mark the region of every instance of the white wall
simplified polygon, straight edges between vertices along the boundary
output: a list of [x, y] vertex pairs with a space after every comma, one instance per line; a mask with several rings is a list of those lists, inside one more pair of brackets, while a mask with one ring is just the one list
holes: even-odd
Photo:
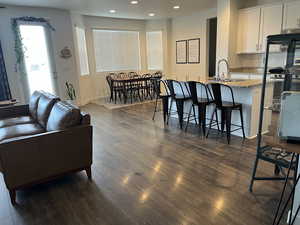
[[[205, 11], [194, 14], [189, 16], [174, 18], [172, 21], [172, 37], [171, 41], [172, 53], [171, 63], [172, 67], [172, 72], [170, 76], [175, 79], [181, 79], [185, 80], [186, 78], [195, 80], [204, 79], [208, 76], [208, 53], [207, 49], [208, 43], [207, 37], [208, 29], [208, 19], [213, 18], [217, 16], [217, 9], [211, 9]], [[200, 64], [176, 64], [176, 40], [183, 40], [192, 39], [195, 38], [200, 38]]]
[[163, 51], [164, 55], [163, 58], [164, 62], [163, 63], [164, 67], [163, 69], [165, 74], [170, 74], [171, 72], [171, 57], [169, 57], [171, 54], [171, 50], [170, 41], [169, 41], [172, 37], [171, 23], [171, 19], [162, 19], [158, 20], [150, 20], [146, 21], [146, 32], [149, 31], [162, 31], [163, 43]]
[[230, 0], [218, 0], [218, 5], [217, 14], [218, 18], [217, 33], [217, 61], [221, 59], [225, 59], [229, 60], [229, 53], [230, 23]]
[[5, 9], [1, 9], [0, 14], [0, 39], [2, 44], [6, 66], [9, 82], [13, 97], [24, 103], [26, 102], [23, 88], [23, 84], [26, 80], [23, 76], [23, 79], [15, 70], [15, 65], [16, 59], [14, 49], [14, 36], [11, 27], [11, 19], [15, 17], [29, 16], [38, 17], [43, 17], [49, 20], [52, 25], [57, 31], [52, 32], [52, 39], [54, 50], [55, 61], [58, 77], [59, 94], [62, 98], [66, 98], [65, 82], [68, 81], [72, 83], [77, 91], [78, 89], [78, 79], [75, 61], [75, 57], [64, 59], [59, 56], [59, 51], [68, 45], [74, 55], [74, 48], [70, 15], [68, 11], [45, 8], [19, 7], [9, 6]]
[[[236, 67], [240, 65], [239, 58], [236, 53], [237, 43], [237, 38], [238, 16], [238, 10], [241, 6], [241, 2], [238, 0], [218, 0], [218, 19], [217, 52], [217, 62], [221, 59], [227, 59], [229, 63], [230, 67]], [[224, 64], [220, 64], [220, 74], [224, 72], [226, 75], [226, 68]], [[215, 66], [218, 67], [218, 65]]]

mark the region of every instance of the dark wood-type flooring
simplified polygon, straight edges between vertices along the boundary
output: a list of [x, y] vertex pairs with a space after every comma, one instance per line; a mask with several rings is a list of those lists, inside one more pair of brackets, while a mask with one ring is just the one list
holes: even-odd
[[[173, 119], [169, 126], [164, 127], [161, 114], [157, 113], [156, 122], [152, 121], [153, 104], [139, 105], [116, 110], [108, 110], [102, 107], [92, 104], [83, 108], [91, 114], [94, 128], [94, 146], [93, 181], [89, 182], [84, 172], [64, 177], [54, 181], [17, 192], [18, 205], [14, 207], [10, 204], [9, 196], [4, 183], [0, 174], [0, 225], [7, 225], [270, 225], [282, 186], [282, 182], [255, 182], [254, 193], [249, 193], [248, 189], [255, 153], [255, 140], [243, 142], [241, 138], [233, 137], [229, 146], [225, 137], [221, 138], [213, 134], [207, 139], [203, 139], [198, 128], [191, 126], [187, 133], [179, 129], [177, 120]], [[274, 167], [269, 164], [263, 162], [259, 168], [259, 175], [272, 175]]]

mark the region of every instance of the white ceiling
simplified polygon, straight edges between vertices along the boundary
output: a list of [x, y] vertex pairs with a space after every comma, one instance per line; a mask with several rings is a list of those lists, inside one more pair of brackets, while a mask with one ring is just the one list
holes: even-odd
[[[186, 15], [202, 10], [210, 8], [213, 8], [217, 6], [217, 0], [140, 0], [138, 5], [131, 5], [129, 0], [0, 0], [0, 4], [4, 4], [28, 6], [49, 7], [54, 8], [65, 9], [75, 11], [86, 15], [105, 16], [121, 18], [150, 19], [152, 19], [147, 15], [152, 12], [156, 14], [155, 18], [165, 18]], [[172, 6], [179, 5], [182, 7], [178, 10], [174, 10]], [[112, 9], [117, 11], [114, 15], [108, 12]]]

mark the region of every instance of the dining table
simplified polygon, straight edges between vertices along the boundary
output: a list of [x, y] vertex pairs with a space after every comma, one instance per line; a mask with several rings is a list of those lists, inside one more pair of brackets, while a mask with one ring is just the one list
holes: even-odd
[[[112, 78], [113, 85], [114, 87], [116, 86], [122, 89], [123, 97], [124, 104], [126, 104], [128, 99], [128, 92], [131, 92], [132, 94], [132, 90], [135, 88], [139, 88], [140, 87], [142, 83], [147, 84], [149, 83], [151, 79], [155, 78], [157, 79], [161, 79], [162, 77], [161, 75], [153, 76], [143, 76], [137, 75], [133, 77], [116, 77]], [[141, 101], [141, 97], [139, 96], [139, 97]], [[138, 91], [138, 96], [139, 94], [139, 92]]]

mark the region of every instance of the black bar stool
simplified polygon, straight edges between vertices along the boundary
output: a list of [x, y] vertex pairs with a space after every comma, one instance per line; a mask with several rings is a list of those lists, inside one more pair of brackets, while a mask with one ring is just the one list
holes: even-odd
[[[233, 91], [231, 87], [227, 85], [219, 83], [212, 83], [208, 86], [212, 91], [214, 99], [214, 102], [216, 106], [214, 111], [212, 114], [212, 120], [215, 113], [217, 114], [218, 110], [222, 111], [221, 112], [221, 129], [222, 133], [223, 133], [225, 125], [226, 125], [226, 131], [228, 144], [230, 143], [231, 133], [232, 132], [242, 129], [243, 135], [244, 140], [245, 138], [244, 125], [242, 104], [240, 103], [236, 103], [234, 99]], [[239, 110], [240, 113], [241, 125], [232, 124], [231, 121], [232, 111], [235, 110]], [[223, 92], [229, 92], [229, 96], [231, 97], [231, 101], [223, 101], [222, 91]], [[207, 136], [208, 137], [210, 129], [211, 129], [212, 122], [211, 120]], [[237, 129], [233, 130], [231, 130], [231, 126], [239, 127]]]
[[[203, 134], [204, 136], [206, 133], [206, 112], [207, 106], [213, 103], [214, 103], [214, 101], [206, 84], [199, 82], [193, 81], [189, 81], [188, 84], [191, 95], [192, 103], [192, 105], [189, 111], [186, 129], [187, 130], [190, 120], [191, 112], [193, 108], [193, 107], [197, 106], [198, 108], [198, 115], [199, 127], [202, 128]], [[218, 120], [217, 116], [215, 121], [217, 125], [219, 130]]]
[[[181, 129], [183, 128], [184, 112], [184, 103], [188, 101], [191, 101], [191, 95], [188, 87], [186, 83], [185, 82], [181, 82], [174, 80], [168, 80], [170, 90], [172, 99], [170, 108], [170, 110], [172, 106], [172, 102], [175, 101], [176, 102], [177, 112], [179, 120], [180, 127]], [[195, 115], [195, 111], [194, 107], [192, 107], [193, 109], [195, 120], [196, 125], [197, 123]], [[169, 115], [170, 117], [170, 112]]]
[[157, 111], [158, 100], [161, 99], [162, 99], [163, 112], [163, 118], [165, 123], [167, 122], [168, 124], [169, 108], [169, 99], [171, 96], [171, 94], [166, 80], [162, 80], [159, 78], [151, 78], [150, 80], [152, 84], [154, 90], [155, 96], [156, 94], [155, 101], [155, 107], [152, 120], [156, 119], [155, 118], [155, 115]]

